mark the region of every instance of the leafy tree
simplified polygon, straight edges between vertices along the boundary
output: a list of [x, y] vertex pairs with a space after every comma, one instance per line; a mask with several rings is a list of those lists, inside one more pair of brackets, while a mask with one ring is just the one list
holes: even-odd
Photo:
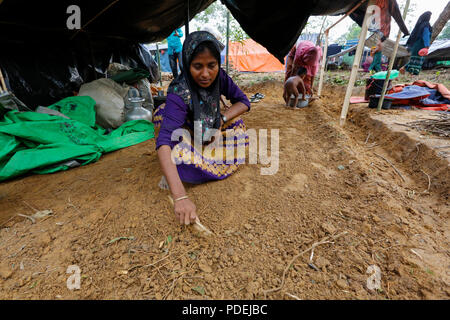
[[336, 42], [342, 45], [343, 44], [345, 44], [347, 40], [355, 39], [359, 38], [359, 35], [361, 31], [361, 27], [356, 23], [353, 23], [348, 29], [348, 31], [339, 37]]
[[450, 22], [447, 22], [445, 27], [437, 38], [439, 40], [441, 40], [450, 39]]
[[[208, 7], [203, 11], [195, 16], [193, 20], [192, 20], [196, 30], [202, 30], [207, 25], [214, 25], [214, 26], [220, 34], [222, 42], [226, 42], [226, 36], [227, 18], [228, 8], [219, 1], [215, 1]], [[242, 42], [249, 37], [241, 27], [237, 21], [230, 13], [230, 20], [229, 31], [230, 41], [235, 42]]]

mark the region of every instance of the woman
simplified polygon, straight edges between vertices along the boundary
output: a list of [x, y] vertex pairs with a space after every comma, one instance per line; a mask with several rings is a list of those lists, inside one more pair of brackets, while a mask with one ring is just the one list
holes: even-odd
[[373, 61], [373, 56], [375, 52], [375, 47], [376, 46], [372, 47], [369, 56], [368, 54], [362, 66], [364, 71], [365, 72], [369, 72], [369, 68], [371, 65]]
[[382, 40], [378, 40], [377, 45], [374, 47], [373, 52], [373, 59], [371, 64], [368, 69], [370, 71], [368, 72], [373, 71], [374, 73], [378, 72], [382, 70], [381, 63], [382, 53], [383, 45], [381, 41]]
[[314, 77], [318, 71], [322, 54], [321, 47], [315, 46], [312, 42], [304, 40], [299, 42], [291, 49], [287, 58], [285, 78], [285, 87], [283, 97], [287, 105], [292, 93], [296, 98], [296, 102], [298, 101], [299, 89], [302, 93], [304, 98], [305, 93], [313, 96], [313, 87]]
[[432, 31], [432, 28], [430, 24], [431, 12], [427, 11], [420, 16], [406, 44], [406, 45], [411, 54], [410, 62], [400, 69], [400, 73], [404, 74], [405, 70], [414, 75], [418, 75], [422, 69], [422, 65], [425, 59], [424, 57], [419, 55], [419, 51], [424, 48], [429, 48]]
[[[234, 152], [236, 147], [249, 145], [243, 121], [237, 117], [250, 109], [250, 102], [244, 93], [236, 86], [232, 80], [220, 67], [220, 59], [221, 45], [211, 33], [204, 31], [199, 31], [188, 34], [182, 49], [183, 68], [182, 72], [169, 86], [166, 104], [162, 105], [155, 111], [154, 124], [161, 127], [156, 142], [156, 147], [161, 167], [174, 201], [174, 211], [181, 224], [189, 224], [195, 222], [197, 216], [195, 204], [188, 198], [182, 181], [190, 183], [202, 183], [207, 181], [224, 179], [236, 171], [239, 164], [244, 162]], [[232, 106], [221, 114], [220, 109], [220, 100], [221, 94], [231, 101]], [[172, 140], [172, 134], [179, 134], [181, 139]], [[227, 152], [226, 162], [223, 156], [223, 149]], [[228, 156], [231, 149], [232, 161], [228, 161]], [[225, 144], [222, 139], [225, 133], [227, 129]], [[212, 151], [213, 144], [219, 148]], [[191, 138], [192, 132], [194, 137], [193, 142]], [[183, 128], [188, 130], [177, 130]]]

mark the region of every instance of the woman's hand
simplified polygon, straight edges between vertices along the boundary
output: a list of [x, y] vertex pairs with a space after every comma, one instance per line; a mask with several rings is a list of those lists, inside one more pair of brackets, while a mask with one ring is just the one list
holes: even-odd
[[183, 200], [176, 201], [174, 204], [174, 208], [175, 214], [181, 225], [182, 224], [188, 225], [191, 223], [195, 223], [195, 222], [198, 217], [196, 213], [196, 207], [194, 203], [189, 199], [181, 199]]

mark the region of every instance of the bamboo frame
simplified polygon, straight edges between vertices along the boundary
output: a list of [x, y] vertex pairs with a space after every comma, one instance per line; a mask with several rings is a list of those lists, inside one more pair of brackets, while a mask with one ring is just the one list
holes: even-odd
[[375, 4], [377, 2], [374, 0], [369, 0], [366, 12], [364, 18], [358, 43], [352, 68], [348, 86], [347, 87], [346, 94], [344, 99], [344, 103], [341, 112], [340, 120], [340, 124], [342, 127], [345, 123], [350, 101], [351, 96], [354, 85], [359, 67], [361, 58], [368, 29], [368, 19], [373, 15], [369, 11], [370, 6]]
[[323, 84], [323, 79], [326, 66], [328, 61], [327, 56], [328, 43], [329, 39], [329, 33], [327, 29], [324, 33], [325, 33], [325, 42], [324, 47], [322, 60], [321, 67], [320, 75], [319, 80], [318, 92], [317, 94], [319, 98], [321, 95], [322, 88]]
[[[397, 52], [401, 35], [401, 30], [399, 30], [397, 36], [395, 45], [390, 59], [388, 68], [385, 81], [384, 82], [382, 90], [381, 95], [378, 102], [377, 111], [381, 111], [383, 102], [384, 102], [385, 95], [389, 81], [390, 76], [393, 66]], [[407, 0], [404, 10], [403, 15], [403, 21], [406, 17], [407, 13], [410, 3], [410, 0]]]
[[0, 82], [1, 84], [0, 89], [0, 93], [4, 92], [3, 91], [7, 92], [7, 89], [4, 79], [1, 69], [0, 70]]
[[320, 97], [322, 89], [323, 84], [323, 80], [325, 68], [327, 64], [328, 58], [327, 60], [327, 55], [328, 41], [329, 31], [340, 22], [352, 13], [365, 2], [368, 0], [362, 0], [356, 5], [342, 17], [332, 25], [325, 30], [324, 33], [326, 38], [324, 47], [322, 60], [321, 63], [321, 70], [319, 79], [318, 96], [319, 97]]

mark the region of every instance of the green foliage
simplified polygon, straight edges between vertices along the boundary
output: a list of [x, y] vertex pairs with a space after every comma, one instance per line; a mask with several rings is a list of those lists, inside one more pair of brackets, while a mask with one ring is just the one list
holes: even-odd
[[437, 38], [439, 40], [443, 40], [450, 39], [450, 21], [446, 23], [446, 25]]
[[336, 42], [342, 45], [345, 44], [347, 40], [358, 38], [361, 31], [361, 28], [357, 23], [353, 23], [349, 28], [347, 32], [339, 37]]
[[[224, 44], [226, 40], [227, 22], [227, 17], [228, 9], [219, 1], [215, 1], [208, 7], [203, 11], [195, 16], [193, 20], [197, 30], [203, 30], [206, 25], [213, 25], [217, 30], [220, 34], [221, 40]], [[249, 37], [230, 13], [230, 20], [229, 31], [230, 41], [235, 42], [242, 42]]]

